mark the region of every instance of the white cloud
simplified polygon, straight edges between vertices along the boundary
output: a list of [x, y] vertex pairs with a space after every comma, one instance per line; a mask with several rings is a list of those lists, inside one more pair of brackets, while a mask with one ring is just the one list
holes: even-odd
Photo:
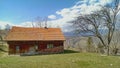
[[80, 11], [79, 9], [75, 9], [67, 8], [62, 9], [64, 10], [56, 11], [56, 14], [61, 16], [62, 18], [50, 21], [47, 22], [49, 23], [50, 22], [52, 27], [57, 27], [57, 26], [61, 27], [63, 31], [67, 31], [71, 29], [66, 30], [66, 29], [63, 28], [67, 26], [65, 25], [71, 25], [66, 22], [68, 22], [74, 20], [74, 18], [78, 16]]
[[101, 2], [98, 2], [102, 5], [104, 5], [108, 3], [110, 3], [114, 0], [98, 0]]
[[28, 21], [26, 22], [22, 22], [24, 23], [19, 24], [19, 26], [28, 27], [33, 27], [32, 22]]
[[0, 19], [0, 28], [3, 29], [6, 27], [4, 26], [8, 24], [11, 25], [15, 25], [10, 22], [6, 21], [1, 21]]
[[32, 24], [33, 23], [29, 21], [20, 23], [21, 24], [14, 24], [10, 22], [6, 21], [1, 21], [0, 19], [0, 28], [3, 29], [5, 28], [5, 25], [9, 24], [10, 26], [14, 26], [27, 27], [33, 27]]
[[89, 3], [92, 4], [97, 2], [97, 0], [89, 0]]
[[51, 19], [56, 19], [56, 16], [54, 15], [49, 15], [48, 18]]
[[61, 27], [63, 31], [69, 31], [70, 29], [67, 30], [63, 28], [66, 27], [66, 26], [71, 24], [67, 23], [68, 22], [74, 20], [77, 16], [78, 18], [79, 14], [89, 14], [93, 12], [94, 11], [100, 10], [101, 9], [99, 5], [104, 5], [108, 3], [111, 3], [113, 1], [111, 0], [82, 0], [78, 2], [73, 6], [69, 8], [64, 8], [58, 11], [56, 11], [56, 15], [58, 15], [62, 17], [62, 18], [50, 21], [49, 21], [52, 25], [52, 26], [56, 27], [54, 26], [60, 26]]

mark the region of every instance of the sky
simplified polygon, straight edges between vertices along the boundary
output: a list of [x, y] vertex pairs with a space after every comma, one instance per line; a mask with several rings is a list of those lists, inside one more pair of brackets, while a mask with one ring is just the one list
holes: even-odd
[[4, 28], [4, 25], [9, 24], [13, 26], [22, 26], [29, 27], [33, 26], [31, 24], [35, 18], [39, 16], [39, 17], [43, 18], [46, 17], [48, 18], [48, 22], [47, 22], [49, 27], [59, 27], [65, 32], [70, 31], [70, 26], [69, 26], [70, 24], [68, 23], [66, 23], [75, 19], [75, 17], [78, 17], [80, 13], [81, 14], [88, 14], [92, 12], [93, 11], [100, 10], [99, 4], [100, 5], [105, 5], [109, 3], [113, 3], [112, 2], [111, 0], [0, 0], [0, 24], [1, 28]]

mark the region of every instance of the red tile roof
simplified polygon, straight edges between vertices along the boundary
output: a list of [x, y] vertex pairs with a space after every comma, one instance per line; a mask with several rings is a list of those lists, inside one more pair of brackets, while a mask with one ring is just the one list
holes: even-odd
[[57, 40], [65, 40], [64, 36], [60, 28], [32, 28], [18, 27], [14, 27], [16, 26], [12, 27], [12, 28], [8, 34], [5, 39], [7, 41], [36, 41], [41, 40], [42, 41]]

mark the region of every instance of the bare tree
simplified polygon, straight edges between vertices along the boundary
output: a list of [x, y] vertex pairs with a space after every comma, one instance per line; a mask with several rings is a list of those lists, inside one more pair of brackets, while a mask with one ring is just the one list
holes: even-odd
[[48, 27], [47, 23], [48, 19], [47, 17], [44, 18], [45, 28], [47, 28]]
[[43, 18], [38, 16], [38, 18], [37, 16], [33, 22], [32, 20], [32, 25], [33, 27], [37, 27], [42, 28], [43, 27], [47, 27], [47, 24], [48, 18], [46, 17]]
[[0, 27], [0, 51], [3, 51], [3, 31]]
[[41, 29], [43, 20], [42, 18], [38, 16], [38, 17], [35, 18], [35, 24], [34, 22], [35, 26], [36, 27], [40, 27]]
[[119, 38], [120, 34], [120, 31], [118, 30], [116, 30], [113, 36], [113, 38], [111, 42], [111, 46], [110, 47], [112, 51], [112, 54], [115, 55], [117, 54], [120, 47], [120, 41], [119, 43], [120, 37]]
[[[76, 29], [77, 32], [79, 33], [83, 31], [85, 32], [89, 32], [94, 34], [98, 39], [99, 37], [99, 39], [104, 47], [105, 47], [106, 50], [107, 48], [107, 55], [109, 55], [110, 44], [115, 30], [116, 28], [116, 21], [118, 17], [118, 14], [120, 10], [119, 3], [120, 1], [118, 0], [113, 0], [113, 1], [112, 5], [105, 7], [107, 6], [102, 6], [102, 9], [99, 11], [94, 12], [90, 14], [85, 15], [81, 14], [80, 16], [76, 18], [77, 19], [71, 22]], [[106, 35], [107, 38], [103, 38], [105, 37], [102, 35]]]
[[3, 38], [1, 34], [0, 37], [0, 46], [3, 46], [4, 42], [3, 44]]
[[89, 52], [95, 52], [95, 45], [93, 45], [93, 41], [92, 37], [88, 37], [87, 42], [86, 50]]
[[5, 26], [5, 30], [9, 31], [11, 29], [11, 25], [7, 24]]

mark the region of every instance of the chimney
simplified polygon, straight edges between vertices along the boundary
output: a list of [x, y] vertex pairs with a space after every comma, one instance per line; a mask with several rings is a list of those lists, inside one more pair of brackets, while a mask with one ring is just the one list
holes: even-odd
[[46, 26], [43, 28], [48, 29]]
[[45, 18], [45, 27], [43, 28], [48, 29], [47, 26], [47, 18]]

